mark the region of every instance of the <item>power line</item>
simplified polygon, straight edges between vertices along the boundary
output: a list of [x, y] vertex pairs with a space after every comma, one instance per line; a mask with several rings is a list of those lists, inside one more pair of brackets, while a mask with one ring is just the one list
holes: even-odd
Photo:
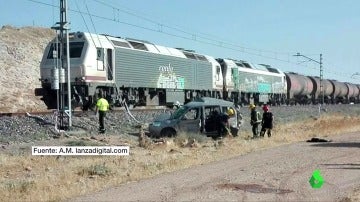
[[[197, 41], [211, 45], [216, 45], [216, 46], [238, 51], [253, 55], [277, 60], [277, 57], [266, 56], [262, 55], [261, 52], [267, 52], [278, 54], [292, 54], [289, 52], [278, 52], [267, 50], [251, 48], [246, 47], [227, 42], [224, 40], [220, 41], [213, 38], [199, 36], [199, 34], [196, 34], [185, 31], [181, 28], [177, 28], [163, 24], [136, 14], [131, 12], [125, 11], [123, 10], [98, 0], [92, 0], [94, 1], [118, 11], [121, 11], [133, 16], [134, 16], [152, 23], [163, 28], [166, 28], [174, 30], [184, 34], [189, 35], [190, 36], [182, 36], [162, 31], [163, 29], [158, 30], [125, 22], [118, 19], [113, 19], [93, 14], [81, 12], [80, 10], [69, 9], [70, 11], [75, 12], [80, 14], [84, 14], [106, 20], [112, 21], [123, 24], [151, 31], [163, 33], [168, 35], [177, 37], [185, 39]], [[49, 6], [54, 6], [43, 2], [33, 0], [27, 0], [33, 2], [38, 3]], [[199, 40], [200, 38], [211, 41], [215, 41], [215, 43], [208, 42]], [[260, 53], [253, 53], [244, 50], [255, 51], [260, 52]], [[227, 46], [237, 47], [235, 48], [231, 48]], [[209, 35], [207, 34], [201, 34], [204, 35]], [[287, 61], [285, 60], [280, 60], [281, 61]]]
[[[270, 50], [258, 49], [242, 46], [235, 44], [232, 42], [228, 42], [225, 40], [218, 37], [214, 37], [214, 36], [208, 34], [202, 33], [197, 34], [186, 31], [182, 28], [179, 26], [176, 27], [167, 25], [145, 17], [137, 14], [133, 12], [127, 11], [123, 9], [114, 6], [99, 0], [92, 0], [98, 3], [118, 11], [119, 12], [123, 12], [127, 14], [131, 15], [149, 22], [161, 27], [163, 27], [183, 33], [194, 37], [196, 41], [196, 38], [202, 38], [206, 40], [209, 40], [219, 42], [228, 45], [243, 49], [250, 50], [250, 51], [267, 52], [275, 54], [293, 54], [289, 52], [278, 52]], [[179, 27], [181, 28], [176, 28]], [[205, 36], [200, 36], [203, 35]], [[208, 37], [203, 37], [206, 36]]]
[[[98, 0], [93, 0], [93, 1], [111, 8], [119, 12], [123, 12], [147, 21], [152, 23], [160, 28], [160, 29], [151, 28], [130, 23], [124, 21], [120, 21], [119, 18], [110, 19], [111, 18], [98, 15], [90, 13], [91, 12], [86, 13], [79, 10], [68, 9], [69, 11], [83, 15], [87, 15], [91, 17], [95, 17], [100, 19], [114, 22], [122, 24], [129, 26], [160, 33], [170, 36], [193, 41], [218, 47], [226, 49], [244, 53], [255, 56], [265, 58], [282, 62], [299, 66], [305, 67], [311, 69], [316, 69], [290, 61], [289, 56], [292, 53], [282, 52], [284, 53], [279, 52], [257, 49], [249, 48], [224, 41], [220, 41], [213, 38], [200, 36], [200, 34], [196, 34], [185, 31], [183, 29], [177, 28], [163, 24], [148, 18], [138, 15], [132, 12], [126, 11], [123, 10]], [[48, 6], [59, 8], [59, 6], [55, 6], [48, 3], [43, 2], [35, 0], [27, 0], [32, 2]], [[165, 28], [176, 31], [189, 36], [185, 36], [164, 31], [164, 27]], [[277, 57], [277, 54], [287, 54], [288, 58], [287, 60], [281, 59]], [[327, 73], [331, 73], [338, 76], [343, 74], [338, 72], [332, 72], [327, 69]], [[271, 56], [262, 54], [264, 52], [274, 53], [276, 57]], [[348, 78], [352, 78], [349, 76], [341, 76]], [[250, 52], [254, 50], [256, 52]], [[308, 55], [314, 55], [313, 53]], [[209, 35], [207, 34], [201, 34], [204, 35]]]
[[[195, 34], [189, 33], [177, 28], [172, 28], [172, 27], [157, 23], [157, 26], [158, 25], [162, 25], [162, 27], [170, 28], [178, 31], [185, 34], [189, 35], [191, 36], [184, 36], [167, 32], [163, 30], [160, 31], [153, 28], [146, 27], [133, 24], [122, 21], [118, 19], [113, 19], [106, 17], [98, 15], [83, 12], [79, 10], [79, 11], [71, 9], [68, 10], [76, 13], [88, 15], [94, 17], [101, 19], [115, 22], [119, 23], [138, 28], [144, 29], [150, 31], [157, 32], [171, 36], [188, 40], [190, 40], [218, 47], [245, 53], [247, 54], [265, 58], [275, 60], [292, 64], [296, 64], [297, 63], [293, 63], [288, 60], [279, 59], [279, 58], [261, 54], [261, 52], [269, 52], [270, 51], [263, 50], [253, 49], [228, 43], [222, 41], [212, 40], [211, 38], [199, 37]], [[27, 0], [33, 2], [38, 3], [49, 6], [54, 6], [52, 5], [34, 0]], [[252, 51], [251, 50], [260, 52], [260, 53], [249, 52]], [[204, 39], [209, 40], [209, 41], [201, 40], [201, 38]], [[156, 23], [155, 21], [152, 20], [150, 21]], [[208, 42], [210, 41], [214, 41], [212, 42]], [[250, 50], [250, 51], [246, 51], [246, 50]], [[143, 18], [146, 19], [148, 18]], [[308, 66], [303, 66], [306, 67]]]
[[[90, 30], [83, 15], [81, 13], [81, 16], [83, 20], [85, 26], [89, 33], [90, 33]], [[78, 5], [77, 1], [75, 1], [76, 6], [80, 13], [80, 9]], [[94, 41], [93, 37], [91, 37], [93, 43], [96, 48], [96, 45]]]

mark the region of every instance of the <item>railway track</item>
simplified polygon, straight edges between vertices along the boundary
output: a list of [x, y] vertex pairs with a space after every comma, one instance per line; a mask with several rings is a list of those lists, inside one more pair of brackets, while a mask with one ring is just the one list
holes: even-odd
[[[55, 114], [53, 113], [57, 110], [47, 110], [45, 111], [24, 112], [0, 112], [0, 117], [27, 116], [30, 114], [33, 115], [48, 115]], [[161, 111], [172, 110], [168, 108], [160, 106], [161, 107], [158, 106], [154, 107], [138, 107], [130, 109], [130, 111], [142, 111], [146, 112], [151, 111]], [[72, 111], [72, 114], [75, 116], [82, 116], [80, 115], [91, 113], [95, 113], [91, 110], [87, 111], [83, 111], [80, 109], [76, 109]], [[124, 112], [126, 111], [124, 107], [118, 107], [111, 109], [110, 112], [120, 112], [118, 113]]]
[[[0, 143], [21, 142], [30, 142], [39, 139], [45, 139], [53, 137], [55, 129], [55, 122], [56, 112], [53, 110], [44, 110], [46, 111], [41, 111], [26, 113], [27, 112], [4, 113], [5, 112], [0, 113]], [[111, 110], [105, 117], [105, 123], [107, 131], [107, 134], [115, 134], [132, 138], [134, 138], [133, 133], [138, 131], [138, 126], [144, 124], [150, 123], [156, 117], [166, 111], [172, 109], [164, 108], [143, 108], [139, 107], [139, 108], [130, 109], [130, 113], [127, 113], [124, 108], [116, 108]], [[86, 111], [77, 110], [73, 111], [71, 131], [81, 131], [87, 136], [98, 135], [98, 118], [93, 111]]]
[[[2, 112], [1, 114], [0, 112], [0, 117], [6, 117], [21, 116], [26, 116], [28, 112]], [[42, 115], [51, 114], [54, 112], [52, 111], [38, 111], [34, 112], [30, 112], [31, 114], [36, 115]]]

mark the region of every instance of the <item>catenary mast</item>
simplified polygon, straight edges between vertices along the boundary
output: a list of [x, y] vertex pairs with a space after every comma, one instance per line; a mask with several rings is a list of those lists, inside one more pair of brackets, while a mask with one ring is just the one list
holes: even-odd
[[[60, 0], [60, 22], [55, 23], [59, 26], [55, 26], [51, 28], [58, 31], [59, 46], [60, 56], [60, 61], [61, 67], [58, 69], [59, 73], [59, 86], [58, 109], [59, 126], [61, 130], [68, 129], [72, 126], [71, 96], [70, 63], [69, 38], [70, 24], [67, 19], [67, 0]], [[65, 71], [67, 75], [65, 77]], [[67, 99], [65, 98], [67, 94]], [[55, 71], [57, 70], [55, 67]]]

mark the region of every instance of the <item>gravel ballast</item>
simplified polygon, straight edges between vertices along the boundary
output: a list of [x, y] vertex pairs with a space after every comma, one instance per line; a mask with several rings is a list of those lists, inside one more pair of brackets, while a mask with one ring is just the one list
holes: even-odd
[[[0, 117], [0, 142], [2, 143], [30, 141], [53, 137], [55, 130], [54, 123], [52, 115], [38, 115], [33, 117], [25, 116], [4, 116]], [[110, 111], [106, 117], [105, 122], [107, 130], [106, 134], [123, 136], [125, 138], [135, 138], [135, 134], [139, 132], [139, 125], [148, 125], [154, 118], [162, 113], [171, 113], [171, 110], [131, 110], [132, 115], [140, 122], [135, 121], [123, 111]], [[319, 117], [319, 106], [276, 106], [269, 108], [273, 113], [275, 118], [274, 122], [275, 126], [281, 124], [305, 120], [310, 118], [315, 119]], [[82, 113], [76, 113], [72, 119], [73, 124], [72, 131], [84, 131], [84, 134], [89, 136], [98, 134], [98, 119], [93, 112], [84, 112]], [[360, 105], [326, 105], [321, 110], [321, 115], [324, 116], [337, 114], [345, 117], [360, 116]], [[242, 107], [240, 110], [243, 116], [243, 123], [240, 130], [240, 134], [251, 131], [250, 120], [249, 116], [250, 112], [247, 107]], [[262, 112], [261, 107], [258, 107], [259, 112]]]

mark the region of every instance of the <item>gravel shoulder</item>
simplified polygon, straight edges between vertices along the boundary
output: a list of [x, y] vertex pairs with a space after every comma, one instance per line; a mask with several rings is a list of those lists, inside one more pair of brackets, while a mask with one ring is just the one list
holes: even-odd
[[[90, 195], [72, 199], [70, 201], [240, 201], [323, 201], [337, 201], [346, 198], [355, 188], [360, 187], [360, 150], [359, 133], [351, 133], [335, 137], [332, 142], [316, 143], [301, 142], [255, 152], [227, 160], [213, 163], [162, 175], [149, 179], [131, 183]], [[313, 189], [308, 182], [314, 169], [319, 169], [325, 181], [321, 189]]]

